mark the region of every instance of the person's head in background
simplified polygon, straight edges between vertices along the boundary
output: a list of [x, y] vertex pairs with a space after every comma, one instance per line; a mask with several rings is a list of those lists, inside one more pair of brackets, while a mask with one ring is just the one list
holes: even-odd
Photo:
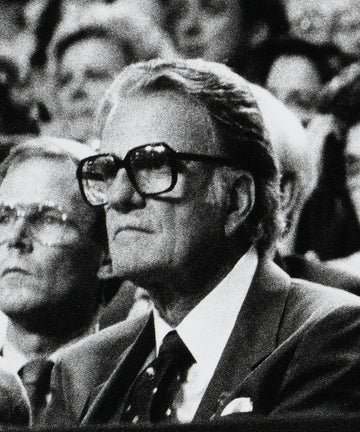
[[[38, 123], [35, 116], [32, 113], [30, 106], [17, 98], [21, 84], [21, 74], [17, 64], [10, 58], [0, 56], [0, 98], [1, 102], [0, 119], [0, 134], [3, 135], [28, 134], [36, 135], [39, 131]], [[4, 144], [1, 148], [4, 149]], [[0, 161], [2, 158], [0, 154]]]
[[[321, 154], [318, 183], [312, 195], [306, 204], [299, 225], [296, 248], [299, 253], [314, 251], [322, 261], [347, 257], [360, 250], [360, 235], [359, 180], [360, 176], [359, 165], [360, 158], [358, 140], [358, 127], [360, 123], [359, 109], [360, 105], [359, 65], [355, 64], [348, 67], [326, 85], [320, 95], [318, 104], [319, 116], [326, 118], [327, 125], [324, 131], [318, 128], [318, 133], [321, 137]], [[315, 126], [319, 125], [314, 118]]]
[[151, 19], [156, 22], [156, 24], [162, 27], [164, 25], [164, 21], [166, 16], [166, 11], [170, 0], [130, 0], [132, 1], [126, 0], [111, 0], [107, 2], [117, 6], [128, 6], [130, 3], [132, 7], [136, 8], [146, 15]]
[[252, 85], [251, 89], [256, 99], [265, 122], [276, 157], [278, 161], [280, 171], [281, 207], [285, 224], [281, 239], [278, 243], [277, 251], [283, 256], [293, 255], [295, 248], [295, 240], [298, 223], [302, 209], [306, 200], [310, 195], [316, 183], [316, 162], [318, 158], [305, 131], [297, 117], [280, 101], [261, 87]]
[[290, 26], [290, 34], [313, 43], [333, 43], [346, 54], [359, 58], [360, 54], [360, 4], [358, 0], [286, 0], [286, 6], [287, 14]]
[[262, 60], [261, 73], [256, 77], [256, 81], [263, 85], [269, 90], [295, 113], [305, 127], [316, 113], [317, 99], [324, 84], [337, 74], [345, 61], [340, 51], [332, 45], [317, 45], [298, 39], [282, 38], [267, 42], [258, 47], [257, 54]]
[[99, 101], [117, 73], [124, 67], [134, 62], [160, 57], [172, 57], [173, 51], [169, 42], [162, 34], [148, 17], [144, 16], [137, 10], [114, 5], [104, 5], [89, 9], [88, 14], [79, 22], [69, 28], [60, 29], [59, 33], [55, 35], [51, 48], [51, 60], [50, 69], [52, 70], [54, 107], [53, 116], [56, 125], [55, 130], [50, 126], [50, 133], [61, 134], [85, 142], [91, 137], [93, 126], [93, 120]]
[[356, 63], [346, 68], [325, 87], [321, 95], [319, 108], [322, 113], [333, 114], [335, 127], [334, 133], [338, 138], [338, 146], [341, 147], [342, 158], [337, 163], [342, 167], [345, 178], [345, 185], [356, 213], [357, 219], [360, 225], [360, 64]]
[[23, 77], [29, 64], [30, 57], [34, 46], [34, 36], [32, 31], [28, 26], [25, 17], [25, 10], [28, 0], [2, 0], [0, 3], [0, 56], [7, 57], [16, 63]]
[[176, 47], [183, 56], [189, 58], [195, 58], [199, 57], [211, 61], [222, 62], [234, 67], [239, 72], [244, 66], [242, 62], [244, 55], [250, 47], [264, 40], [284, 33], [287, 29], [285, 14], [281, 1], [273, 0], [169, 0], [167, 27]]
[[[93, 209], [83, 201], [76, 179], [76, 167], [81, 158], [94, 154], [87, 146], [72, 141], [42, 136], [16, 146], [2, 164], [0, 176], [0, 309], [8, 316], [7, 343], [15, 347], [27, 359], [51, 353], [74, 338], [89, 334], [93, 329], [101, 302], [101, 294], [97, 275], [107, 250], [107, 242], [103, 211]], [[2, 353], [6, 360], [6, 348]]]

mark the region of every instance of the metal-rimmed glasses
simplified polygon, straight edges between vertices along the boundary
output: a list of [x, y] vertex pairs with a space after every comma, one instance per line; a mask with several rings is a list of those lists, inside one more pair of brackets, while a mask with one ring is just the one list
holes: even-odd
[[237, 167], [237, 164], [223, 157], [209, 155], [177, 152], [172, 149], [165, 143], [152, 143], [133, 148], [126, 155], [123, 160], [111, 153], [95, 155], [82, 160], [79, 165], [77, 171], [77, 176], [82, 194], [87, 202], [94, 207], [102, 206], [108, 203], [108, 191], [112, 186], [117, 176], [118, 171], [122, 168], [126, 170], [128, 177], [136, 191], [143, 196], [154, 196], [172, 190], [176, 184], [178, 175], [178, 160], [203, 162], [223, 166], [230, 166]]
[[65, 246], [70, 245], [79, 238], [79, 231], [69, 219], [68, 213], [52, 202], [50, 201], [44, 203], [33, 203], [24, 205], [22, 204], [9, 205], [5, 203], [0, 203], [0, 244], [12, 241], [14, 239], [17, 222], [21, 219], [26, 221], [20, 229], [25, 231], [27, 237], [45, 246]]

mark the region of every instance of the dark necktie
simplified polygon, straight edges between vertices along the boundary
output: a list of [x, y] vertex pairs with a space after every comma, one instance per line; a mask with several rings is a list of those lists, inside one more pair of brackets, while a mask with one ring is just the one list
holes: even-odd
[[46, 358], [36, 358], [38, 359], [31, 360], [22, 367], [18, 373], [23, 383], [30, 401], [32, 414], [32, 418], [33, 422], [37, 419], [44, 409], [46, 405], [46, 397], [49, 392], [51, 371], [54, 363]]
[[194, 359], [175, 330], [166, 335], [160, 348], [159, 354], [136, 379], [130, 391], [124, 407], [122, 420], [133, 423], [168, 421], [174, 420], [174, 414], [172, 408], [173, 400], [182, 383], [186, 378], [187, 372], [190, 366], [194, 363]]

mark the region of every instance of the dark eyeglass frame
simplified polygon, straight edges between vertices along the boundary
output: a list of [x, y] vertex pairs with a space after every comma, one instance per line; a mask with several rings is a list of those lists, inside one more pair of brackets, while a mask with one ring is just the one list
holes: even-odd
[[[151, 143], [136, 147], [130, 150], [126, 155], [124, 159], [122, 159], [112, 153], [104, 153], [91, 156], [82, 160], [79, 164], [76, 173], [82, 195], [86, 202], [87, 202], [94, 207], [101, 207], [107, 204], [106, 203], [98, 204], [92, 204], [87, 198], [83, 182], [83, 168], [85, 164], [96, 160], [102, 157], [111, 157], [114, 162], [114, 167], [116, 171], [116, 178], [118, 171], [122, 168], [124, 168], [133, 186], [138, 193], [143, 196], [155, 196], [172, 190], [175, 186], [177, 182], [178, 172], [176, 164], [178, 160], [187, 161], [194, 161], [206, 163], [209, 163], [220, 166], [226, 166], [240, 168], [239, 164], [231, 161], [224, 157], [220, 156], [195, 153], [178, 152], [174, 150], [167, 144], [163, 142], [156, 143]], [[171, 183], [167, 188], [158, 192], [148, 193], [141, 190], [137, 184], [131, 163], [132, 157], [138, 152], [147, 147], [156, 148], [163, 148], [163, 151], [167, 154], [170, 170], [171, 168]]]

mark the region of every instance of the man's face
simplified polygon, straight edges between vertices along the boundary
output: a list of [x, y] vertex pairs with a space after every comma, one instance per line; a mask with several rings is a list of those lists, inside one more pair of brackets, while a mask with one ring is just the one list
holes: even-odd
[[291, 55], [282, 55], [275, 60], [270, 69], [266, 82], [266, 87], [277, 97], [292, 110], [305, 127], [309, 122], [315, 113], [316, 98], [322, 86], [319, 74], [314, 65], [309, 59], [303, 56]]
[[[0, 236], [7, 239], [0, 242], [0, 309], [10, 317], [40, 313], [40, 316], [55, 316], [58, 311], [66, 309], [69, 313], [86, 308], [93, 309], [96, 296], [94, 279], [99, 266], [100, 250], [91, 237], [95, 216], [94, 212], [82, 201], [75, 178], [75, 166], [73, 162], [35, 158], [19, 163], [9, 170], [0, 187], [0, 203], [11, 206], [21, 206], [25, 208], [51, 202], [68, 214], [66, 244], [46, 245], [46, 239], [53, 238], [59, 222], [55, 217], [55, 211], [50, 210], [42, 226], [33, 218], [27, 216], [20, 218], [11, 226], [5, 219], [0, 219], [2, 234]], [[67, 319], [71, 320], [71, 315]]]
[[121, 52], [112, 42], [100, 37], [90, 37], [73, 43], [66, 49], [59, 62], [59, 66], [56, 91], [58, 107], [58, 114], [69, 122], [69, 130], [65, 132], [73, 138], [84, 141], [91, 135], [94, 117], [98, 103], [118, 71], [123, 68], [126, 64], [125, 58]]
[[174, 30], [175, 42], [178, 49], [185, 57], [192, 58], [200, 57], [212, 61], [224, 62], [235, 55], [237, 50], [241, 49], [241, 43], [243, 43], [244, 33], [242, 23], [242, 13], [239, 0], [177, 0], [173, 2], [176, 9], [176, 13], [174, 25]]
[[[106, 206], [108, 237], [114, 273], [119, 276], [134, 277], [145, 282], [157, 278], [187, 275], [195, 269], [200, 272], [200, 266], [206, 266], [209, 258], [220, 248], [224, 241], [224, 210], [219, 194], [214, 191], [212, 180], [214, 169], [200, 162], [178, 161], [178, 182], [172, 191], [151, 197], [144, 197], [137, 193], [130, 182], [124, 169], [120, 169], [109, 193], [109, 202]], [[111, 152], [122, 158], [133, 148], [149, 143], [165, 142], [175, 151], [216, 155], [222, 154], [219, 148], [212, 124], [205, 109], [184, 97], [171, 92], [161, 92], [157, 94], [124, 99], [111, 112], [103, 132], [101, 152]]]

